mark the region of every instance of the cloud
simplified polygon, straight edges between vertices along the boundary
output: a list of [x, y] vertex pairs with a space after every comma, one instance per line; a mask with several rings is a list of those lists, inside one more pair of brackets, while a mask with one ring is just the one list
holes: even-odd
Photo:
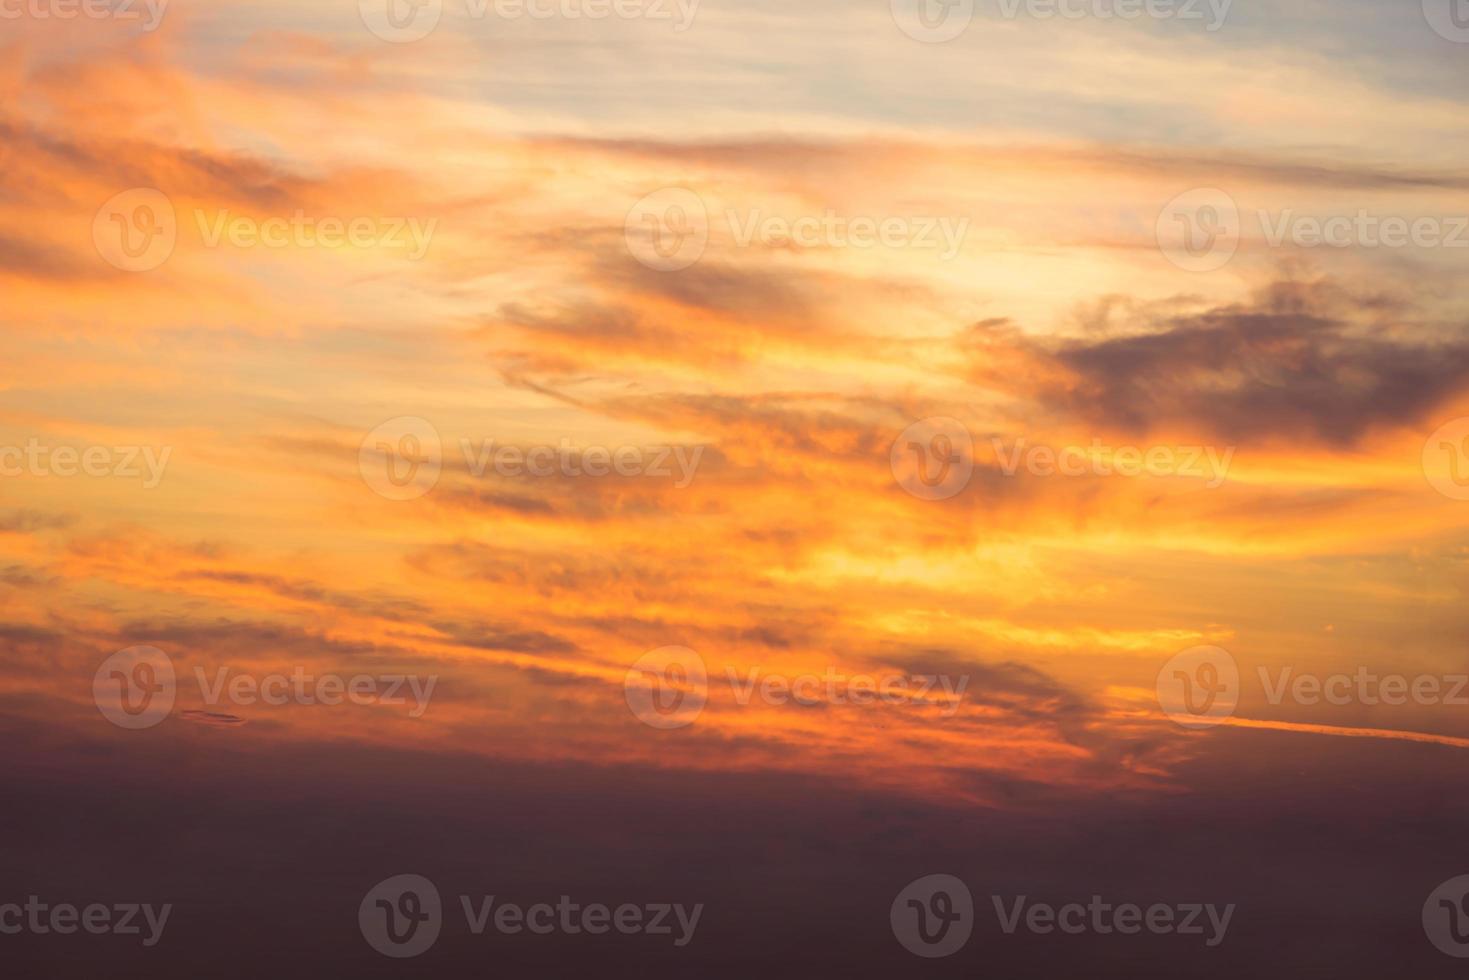
[[75, 523], [75, 516], [49, 513], [35, 510], [13, 510], [6, 512], [0, 512], [0, 533], [31, 534], [47, 530], [56, 530], [68, 527]]
[[1337, 448], [1353, 447], [1373, 430], [1419, 424], [1437, 408], [1469, 389], [1469, 341], [1453, 334], [1426, 337], [1381, 329], [1387, 316], [1344, 288], [1331, 283], [1280, 282], [1256, 295], [1253, 300], [1131, 325], [1131, 333], [1058, 339], [1030, 338], [1005, 323], [977, 324], [964, 338], [974, 380], [1033, 401], [1042, 417], [1048, 413], [1077, 418], [1113, 433], [1186, 432], [1229, 441], [1303, 442]]
[[240, 727], [246, 724], [245, 719], [232, 714], [191, 709], [180, 712], [180, 719], [209, 727], [224, 728]]

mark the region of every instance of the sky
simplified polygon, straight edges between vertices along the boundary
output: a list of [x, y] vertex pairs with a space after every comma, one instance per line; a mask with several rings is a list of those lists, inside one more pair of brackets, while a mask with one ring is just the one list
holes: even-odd
[[[24, 804], [3, 862], [13, 891], [111, 895], [132, 881], [188, 908], [137, 976], [197, 972], [226, 936], [266, 926], [260, 896], [296, 893], [291, 941], [228, 966], [244, 975], [339, 954], [366, 975], [473, 952], [470, 942], [402, 964], [366, 949], [349, 915], [374, 881], [436, 868], [460, 890], [676, 891], [706, 903], [706, 952], [581, 943], [496, 954], [527, 968], [594, 959], [638, 975], [753, 969], [751, 929], [809, 973], [829, 946], [850, 972], [1001, 963], [1018, 976], [1087, 964], [1129, 976], [1258, 972], [1264, 956], [1346, 977], [1412, 961], [1424, 977], [1453, 966], [1419, 906], [1469, 864], [1459, 840], [1469, 736], [1464, 600], [1469, 564], [1469, 301], [1459, 286], [1469, 254], [1469, 12], [1441, 3], [1060, 0], [894, 1], [628, 0], [602, 18], [594, 0], [154, 3], [71, 16], [64, 0], [8, 0], [0, 15], [0, 722], [22, 752], [4, 765]], [[888, 928], [888, 904], [905, 883], [941, 871], [979, 894], [1239, 895], [1235, 942], [1216, 955], [1180, 945], [991, 936], [939, 961], [915, 960]], [[13, 939], [38, 974], [118, 956], [105, 944]], [[240, 884], [224, 898], [177, 868], [213, 860]], [[754, 897], [779, 886], [809, 909], [776, 912]]]

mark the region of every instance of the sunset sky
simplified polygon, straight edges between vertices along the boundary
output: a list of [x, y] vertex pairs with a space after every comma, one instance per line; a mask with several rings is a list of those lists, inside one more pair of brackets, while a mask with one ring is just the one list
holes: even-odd
[[[0, 475], [0, 712], [40, 773], [107, 757], [228, 753], [246, 796], [268, 792], [245, 773], [407, 752], [450, 787], [456, 765], [576, 767], [591, 809], [620, 773], [750, 803], [743, 779], [831, 780], [906, 812], [1056, 822], [1123, 802], [1157, 818], [1201, 792], [1260, 806], [1309, 769], [1325, 815], [1337, 790], [1403, 802], [1431, 824], [1469, 762], [1469, 705], [1271, 700], [1263, 675], [1394, 674], [1451, 680], [1469, 671], [1464, 597], [1469, 570], [1469, 190], [1469, 47], [1437, 31], [1417, 0], [1234, 0], [1222, 24], [1184, 19], [1007, 16], [997, 0], [943, 44], [910, 37], [898, 2], [666, 1], [669, 18], [510, 17], [447, 0], [434, 30], [414, 41], [383, 40], [375, 2], [172, 0], [154, 31], [139, 20], [20, 16], [0, 21], [0, 446], [136, 453], [135, 472], [64, 476], [54, 461]], [[428, 706], [208, 703], [193, 678], [203, 673], [434, 676]], [[886, 704], [742, 702], [727, 678], [770, 675], [965, 678], [962, 696]], [[163, 650], [178, 670], [177, 705], [156, 728], [127, 732], [99, 715], [92, 679], [108, 656], [139, 644]], [[663, 731], [629, 711], [629, 668], [665, 646], [693, 650], [708, 668], [707, 706], [691, 725]], [[1190, 730], [1169, 719], [1157, 691], [1171, 657], [1206, 645], [1239, 665], [1238, 705], [1220, 724]], [[1034, 446], [1198, 458], [1184, 473], [1006, 472], [1011, 452]], [[1190, 193], [1237, 206], [1238, 248], [1217, 267], [1195, 272], [1170, 239]], [[1308, 245], [1271, 234], [1285, 220], [1365, 216], [1439, 231], [1438, 243]], [[484, 446], [666, 459], [666, 473], [495, 472]], [[968, 435], [963, 486], [929, 500], [903, 462], [912, 432], [931, 448], [934, 429]], [[409, 492], [382, 478], [406, 425], [427, 438], [437, 477]], [[1431, 887], [1469, 868], [1461, 842], [1409, 876], [1406, 930]], [[686, 265], [656, 248], [688, 219], [708, 242]], [[136, 256], [116, 236], [166, 228], [173, 250]], [[362, 229], [356, 240], [322, 244], [323, 221]], [[890, 890], [939, 867], [918, 853]], [[176, 810], [188, 791], [158, 772]], [[368, 884], [405, 868], [363, 869]], [[1413, 955], [1437, 956], [1415, 931]]]

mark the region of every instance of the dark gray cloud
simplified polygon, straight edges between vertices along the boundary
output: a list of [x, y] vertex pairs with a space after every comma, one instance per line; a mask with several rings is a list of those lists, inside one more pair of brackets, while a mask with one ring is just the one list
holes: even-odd
[[53, 514], [32, 510], [13, 510], [0, 513], [0, 533], [20, 533], [31, 534], [39, 531], [60, 529], [70, 526], [75, 522], [75, 518], [69, 515]]
[[[1107, 427], [1141, 433], [1160, 427], [1180, 427], [1228, 440], [1280, 438], [1339, 447], [1352, 446], [1374, 428], [1420, 424], [1436, 407], [1469, 388], [1469, 334], [1432, 335], [1385, 330], [1382, 298], [1362, 300], [1327, 288], [1279, 284], [1248, 303], [1164, 318], [1145, 332], [1059, 341], [1031, 339], [1003, 324], [977, 325], [966, 338], [973, 352], [976, 378], [1035, 400], [1041, 407]], [[1030, 373], [1030, 380], [993, 369], [998, 354]]]
[[237, 715], [226, 713], [190, 709], [181, 712], [180, 716], [183, 720], [212, 727], [226, 728], [242, 726], [246, 724], [246, 720]]

